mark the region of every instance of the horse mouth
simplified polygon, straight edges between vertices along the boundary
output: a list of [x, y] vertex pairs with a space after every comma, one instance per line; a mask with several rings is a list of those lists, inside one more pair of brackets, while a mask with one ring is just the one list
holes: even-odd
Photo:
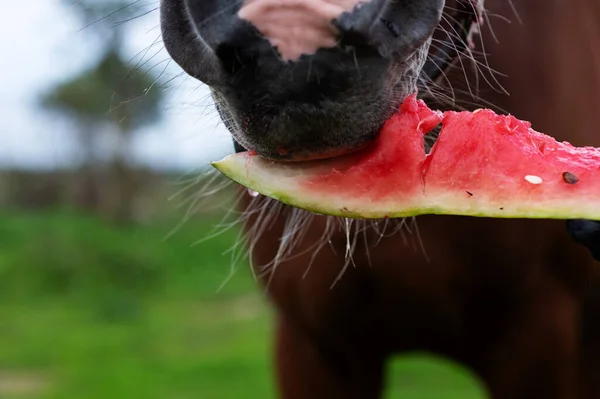
[[[316, 143], [309, 140], [304, 141], [288, 140], [269, 140], [270, 144], [265, 142], [260, 143], [247, 137], [234, 137], [234, 147], [237, 153], [248, 151], [268, 160], [283, 163], [292, 163], [322, 161], [363, 152], [376, 145], [380, 130], [386, 122], [395, 112], [380, 114], [377, 122], [370, 126], [348, 125], [340, 128], [340, 132], [349, 129], [353, 131], [352, 139], [340, 139], [339, 142], [332, 141]], [[418, 85], [427, 86], [440, 80], [462, 51], [473, 45], [470, 38], [477, 31], [483, 11], [483, 0], [470, 0], [460, 4], [455, 11], [451, 25], [452, 31], [456, 33], [456, 38], [441, 39], [435, 48], [431, 48], [426, 61], [419, 72], [421, 77], [416, 88], [417, 93], [426, 90]], [[296, 126], [306, 126], [306, 130], [315, 132], [324, 131], [323, 135], [327, 134], [328, 129], [320, 129], [315, 126], [308, 127], [311, 123], [302, 123], [298, 119], [289, 124], [274, 124], [284, 131], [291, 131], [298, 130]], [[405, 97], [411, 94], [410, 92], [398, 93], [398, 98], [389, 98], [388, 101], [393, 101], [399, 105]], [[245, 129], [237, 129], [238, 135], [243, 131], [242, 136], [247, 136]], [[370, 98], [365, 104], [378, 101], [378, 99]], [[252, 141], [257, 147], [250, 144]]]

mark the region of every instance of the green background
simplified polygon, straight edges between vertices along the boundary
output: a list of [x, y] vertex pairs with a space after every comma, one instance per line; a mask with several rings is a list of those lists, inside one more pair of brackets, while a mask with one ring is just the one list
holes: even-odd
[[[200, 216], [187, 222], [166, 240], [166, 236], [181, 219], [174, 215], [136, 226], [120, 226], [106, 223], [94, 216], [70, 211], [50, 209], [32, 212], [6, 211], [0, 214], [0, 398], [106, 399], [110, 398], [183, 399], [275, 398], [270, 367], [271, 315], [244, 262], [235, 266], [235, 272], [220, 291], [219, 286], [231, 275], [231, 254], [226, 251], [235, 243], [238, 232], [234, 229], [197, 245], [192, 244], [211, 233], [218, 215]], [[414, 357], [394, 359], [390, 366], [387, 398], [424, 399], [458, 398], [469, 399], [483, 398], [482, 391], [466, 371], [436, 359]]]

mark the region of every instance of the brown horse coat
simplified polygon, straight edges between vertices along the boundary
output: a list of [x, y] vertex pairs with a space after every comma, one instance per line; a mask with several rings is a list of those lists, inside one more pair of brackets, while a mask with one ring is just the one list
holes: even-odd
[[[531, 220], [504, 220], [423, 215], [395, 230], [390, 221], [383, 236], [384, 221], [376, 227], [356, 222], [350, 225], [348, 236], [343, 222], [316, 216], [294, 236], [295, 248], [284, 257], [278, 257], [281, 236], [304, 219], [297, 212], [285, 207], [278, 215], [269, 215], [270, 229], [263, 229], [253, 238], [252, 259], [277, 314], [276, 353], [276, 376], [282, 399], [333, 398], [378, 398], [382, 388], [384, 364], [391, 355], [413, 351], [431, 352], [458, 361], [478, 375], [493, 399], [600, 399], [600, 269], [587, 252], [568, 237], [563, 221]], [[478, 98], [470, 97], [460, 62], [440, 85], [454, 87], [457, 104], [471, 109], [491, 105], [531, 122], [537, 130], [578, 145], [600, 145], [598, 127], [600, 103], [600, 3], [596, 0], [513, 0], [516, 16], [509, 0], [489, 0], [481, 38], [475, 37], [477, 56], [480, 72], [476, 75], [468, 57], [462, 57], [473, 92], [476, 81]], [[247, 221], [246, 230], [256, 235], [266, 215], [255, 212]], [[265, 200], [245, 195], [244, 206], [256, 211]], [[353, 247], [352, 262], [348, 267], [345, 254], [348, 241]], [[505, 95], [493, 78], [510, 94]], [[330, 241], [318, 246], [324, 237]]]

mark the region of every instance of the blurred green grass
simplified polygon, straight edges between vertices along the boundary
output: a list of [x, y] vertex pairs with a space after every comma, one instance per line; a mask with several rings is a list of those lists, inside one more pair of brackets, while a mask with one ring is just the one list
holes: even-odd
[[[191, 245], [208, 234], [218, 219], [210, 217], [189, 221], [166, 241], [165, 236], [179, 221], [171, 218], [144, 226], [116, 228], [92, 216], [64, 210], [33, 212], [0, 212], [0, 398], [79, 399], [113, 398], [124, 399], [188, 399], [275, 398], [270, 366], [270, 313], [245, 264], [241, 262], [222, 290], [216, 291], [230, 275], [230, 255], [224, 254], [235, 242], [237, 231], [232, 230], [195, 246]], [[422, 399], [482, 399], [481, 390], [464, 370], [424, 357], [396, 359], [390, 366], [387, 398]]]

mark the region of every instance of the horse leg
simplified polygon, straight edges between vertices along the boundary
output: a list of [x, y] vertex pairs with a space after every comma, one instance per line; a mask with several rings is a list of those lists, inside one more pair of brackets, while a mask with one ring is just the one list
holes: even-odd
[[523, 312], [507, 328], [502, 338], [488, 347], [487, 355], [482, 356], [485, 367], [481, 374], [493, 399], [572, 399], [579, 398], [578, 385], [579, 327], [579, 306], [577, 298], [557, 282], [546, 281], [547, 285], [542, 293], [536, 294]]
[[283, 317], [280, 317], [277, 324], [276, 359], [276, 374], [280, 395], [284, 399], [377, 399], [381, 397], [383, 383], [384, 357], [369, 355], [364, 343], [353, 346], [338, 345], [335, 340], [328, 342], [319, 338], [315, 338]]

